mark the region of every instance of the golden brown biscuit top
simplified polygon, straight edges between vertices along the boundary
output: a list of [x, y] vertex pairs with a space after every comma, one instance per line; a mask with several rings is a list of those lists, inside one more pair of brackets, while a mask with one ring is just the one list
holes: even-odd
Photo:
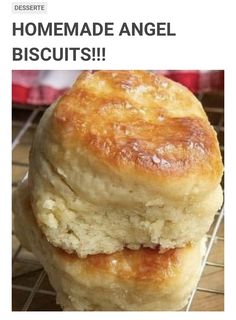
[[119, 252], [111, 254], [102, 254], [90, 255], [84, 259], [80, 258], [75, 254], [69, 254], [61, 249], [56, 249], [59, 258], [62, 259], [63, 263], [68, 263], [71, 267], [78, 268], [82, 267], [86, 272], [94, 275], [104, 273], [107, 275], [111, 275], [123, 279], [128, 279], [144, 281], [148, 281], [152, 280], [161, 283], [165, 280], [168, 280], [177, 275], [181, 268], [181, 264], [184, 263], [182, 257], [187, 256], [193, 247], [189, 246], [185, 248], [171, 249], [162, 252], [158, 246], [156, 249], [142, 248], [138, 250], [131, 250], [126, 248]]
[[132, 169], [145, 174], [150, 172], [152, 176], [181, 176], [190, 172], [200, 174], [216, 180], [222, 175], [222, 163], [216, 134], [210, 125], [200, 103], [191, 92], [184, 87], [164, 77], [150, 72], [140, 71], [100, 71], [96, 72], [83, 72], [73, 86], [59, 101], [53, 115], [52, 131], [56, 138], [63, 147], [73, 149], [81, 145], [106, 164], [114, 168]]

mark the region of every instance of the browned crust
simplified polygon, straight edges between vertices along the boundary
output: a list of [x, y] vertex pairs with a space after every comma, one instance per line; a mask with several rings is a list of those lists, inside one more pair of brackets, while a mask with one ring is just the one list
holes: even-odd
[[[154, 176], [182, 176], [190, 173], [203, 175], [213, 179], [219, 179], [222, 173], [222, 163], [217, 139], [215, 134], [198, 102], [187, 89], [163, 77], [143, 71], [121, 71], [117, 72], [101, 71], [93, 73], [87, 71], [81, 75], [72, 88], [60, 100], [53, 114], [51, 133], [64, 147], [74, 149], [79, 145], [83, 146], [99, 159], [114, 168], [133, 169], [145, 174], [150, 173]], [[176, 116], [179, 110], [188, 110], [192, 109], [192, 114], [186, 111], [187, 116]], [[143, 93], [137, 95], [135, 90], [140, 87]], [[173, 108], [176, 103], [178, 110]], [[171, 104], [173, 111], [169, 112]]]
[[94, 275], [103, 273], [107, 275], [112, 275], [122, 279], [130, 279], [138, 281], [152, 281], [162, 283], [169, 280], [177, 275], [180, 271], [180, 265], [185, 262], [181, 258], [185, 251], [191, 250], [190, 244], [187, 248], [170, 249], [162, 252], [159, 247], [155, 249], [145, 248], [141, 248], [138, 250], [131, 250], [126, 248], [119, 252], [111, 254], [102, 254], [90, 255], [84, 259], [80, 258], [75, 254], [67, 254], [64, 250], [57, 248], [56, 252], [64, 263], [68, 263], [76, 267], [77, 264], [81, 266], [86, 272]]

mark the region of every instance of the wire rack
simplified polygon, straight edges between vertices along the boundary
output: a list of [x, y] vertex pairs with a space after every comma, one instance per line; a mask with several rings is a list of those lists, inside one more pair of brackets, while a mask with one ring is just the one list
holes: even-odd
[[[56, 303], [56, 295], [48, 280], [47, 276], [42, 266], [32, 254], [28, 252], [22, 247], [14, 234], [13, 229], [13, 239], [12, 268], [13, 272], [12, 285], [12, 311], [61, 311], [60, 307]], [[217, 214], [213, 224], [207, 236], [207, 250], [202, 263], [200, 281], [191, 296], [187, 305], [183, 311], [224, 311], [224, 221], [223, 223], [224, 212], [223, 207]], [[35, 107], [14, 105], [12, 127], [13, 132], [12, 153], [12, 175], [13, 173], [12, 183], [13, 191], [28, 169], [28, 154], [36, 126], [40, 119], [46, 107], [39, 106]], [[203, 95], [198, 97], [202, 102], [210, 120], [217, 132], [222, 154], [224, 153], [224, 101], [223, 94], [219, 95]]]

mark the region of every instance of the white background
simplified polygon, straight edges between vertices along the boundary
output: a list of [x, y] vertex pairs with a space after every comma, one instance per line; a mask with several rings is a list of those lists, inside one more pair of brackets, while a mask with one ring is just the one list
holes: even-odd
[[[106, 47], [107, 55], [106, 61], [94, 62], [66, 62], [62, 63], [53, 61], [45, 62], [20, 62], [10, 63], [13, 69], [65, 68], [84, 69], [88, 68], [99, 69], [130, 69], [134, 68], [145, 69], [223, 69], [231, 53], [227, 48], [231, 26], [229, 16], [232, 10], [229, 5], [230, 1], [217, 1], [197, 1], [169, 0], [155, 1], [147, 0], [143, 1], [121, 0], [106, 1], [102, 0], [93, 1], [89, 0], [79, 1], [62, 0], [60, 1], [48, 1], [47, 14], [11, 14], [11, 6], [7, 7], [11, 16], [8, 22], [8, 37], [11, 42], [12, 46], [32, 47], [75, 46], [82, 47], [91, 46]], [[108, 37], [101, 36], [92, 38], [93, 37], [29, 37], [12, 36], [12, 27], [10, 21], [21, 22], [72, 22], [115, 22], [115, 32], [123, 22], [161, 22], [170, 21], [177, 37], [138, 37], [128, 37], [124, 36]]]
[[[235, 163], [236, 134], [235, 99], [236, 85], [235, 76], [236, 72], [235, 63], [235, 30], [233, 1], [201, 0], [196, 1], [184, 0], [135, 0], [93, 0], [67, 0], [47, 1], [48, 5], [47, 14], [13, 14], [11, 1], [0, 1], [1, 23], [0, 110], [0, 130], [1, 214], [0, 233], [1, 239], [0, 304], [1, 316], [13, 318], [26, 319], [47, 317], [60, 319], [93, 317], [102, 318], [128, 318], [142, 319], [147, 317], [151, 318], [200, 319], [231, 319], [234, 315], [236, 306], [235, 297], [235, 276], [236, 272], [235, 243], [236, 212]], [[191, 312], [191, 314], [178, 312], [146, 313], [106, 313], [41, 313], [11, 313], [11, 306], [11, 69], [139, 69], [225, 69], [226, 149], [226, 178], [226, 237], [225, 308], [226, 312], [210, 313], [203, 313]], [[113, 22], [118, 25], [125, 21], [141, 22], [170, 21], [177, 36], [173, 37], [137, 37], [133, 38], [125, 37], [69, 38], [65, 39], [48, 37], [43, 38], [29, 37], [16, 39], [11, 36], [12, 21], [38, 22], [56, 21], [79, 22]], [[24, 46], [107, 46], [107, 60], [100, 62], [16, 62], [12, 62], [11, 47], [19, 45]]]

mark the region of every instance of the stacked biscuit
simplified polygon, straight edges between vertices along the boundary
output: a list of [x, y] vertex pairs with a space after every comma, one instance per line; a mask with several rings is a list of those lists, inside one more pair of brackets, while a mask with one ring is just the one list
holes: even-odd
[[57, 299], [64, 310], [175, 310], [183, 308], [198, 280], [202, 256], [204, 252], [204, 237], [222, 203], [222, 191], [220, 185], [223, 167], [216, 135], [200, 103], [185, 87], [161, 76], [143, 71], [99, 71], [82, 73], [71, 89], [46, 111], [38, 127], [30, 155], [29, 178], [21, 183], [14, 197], [14, 206], [16, 231], [23, 245], [32, 251], [42, 263], [57, 294]]

